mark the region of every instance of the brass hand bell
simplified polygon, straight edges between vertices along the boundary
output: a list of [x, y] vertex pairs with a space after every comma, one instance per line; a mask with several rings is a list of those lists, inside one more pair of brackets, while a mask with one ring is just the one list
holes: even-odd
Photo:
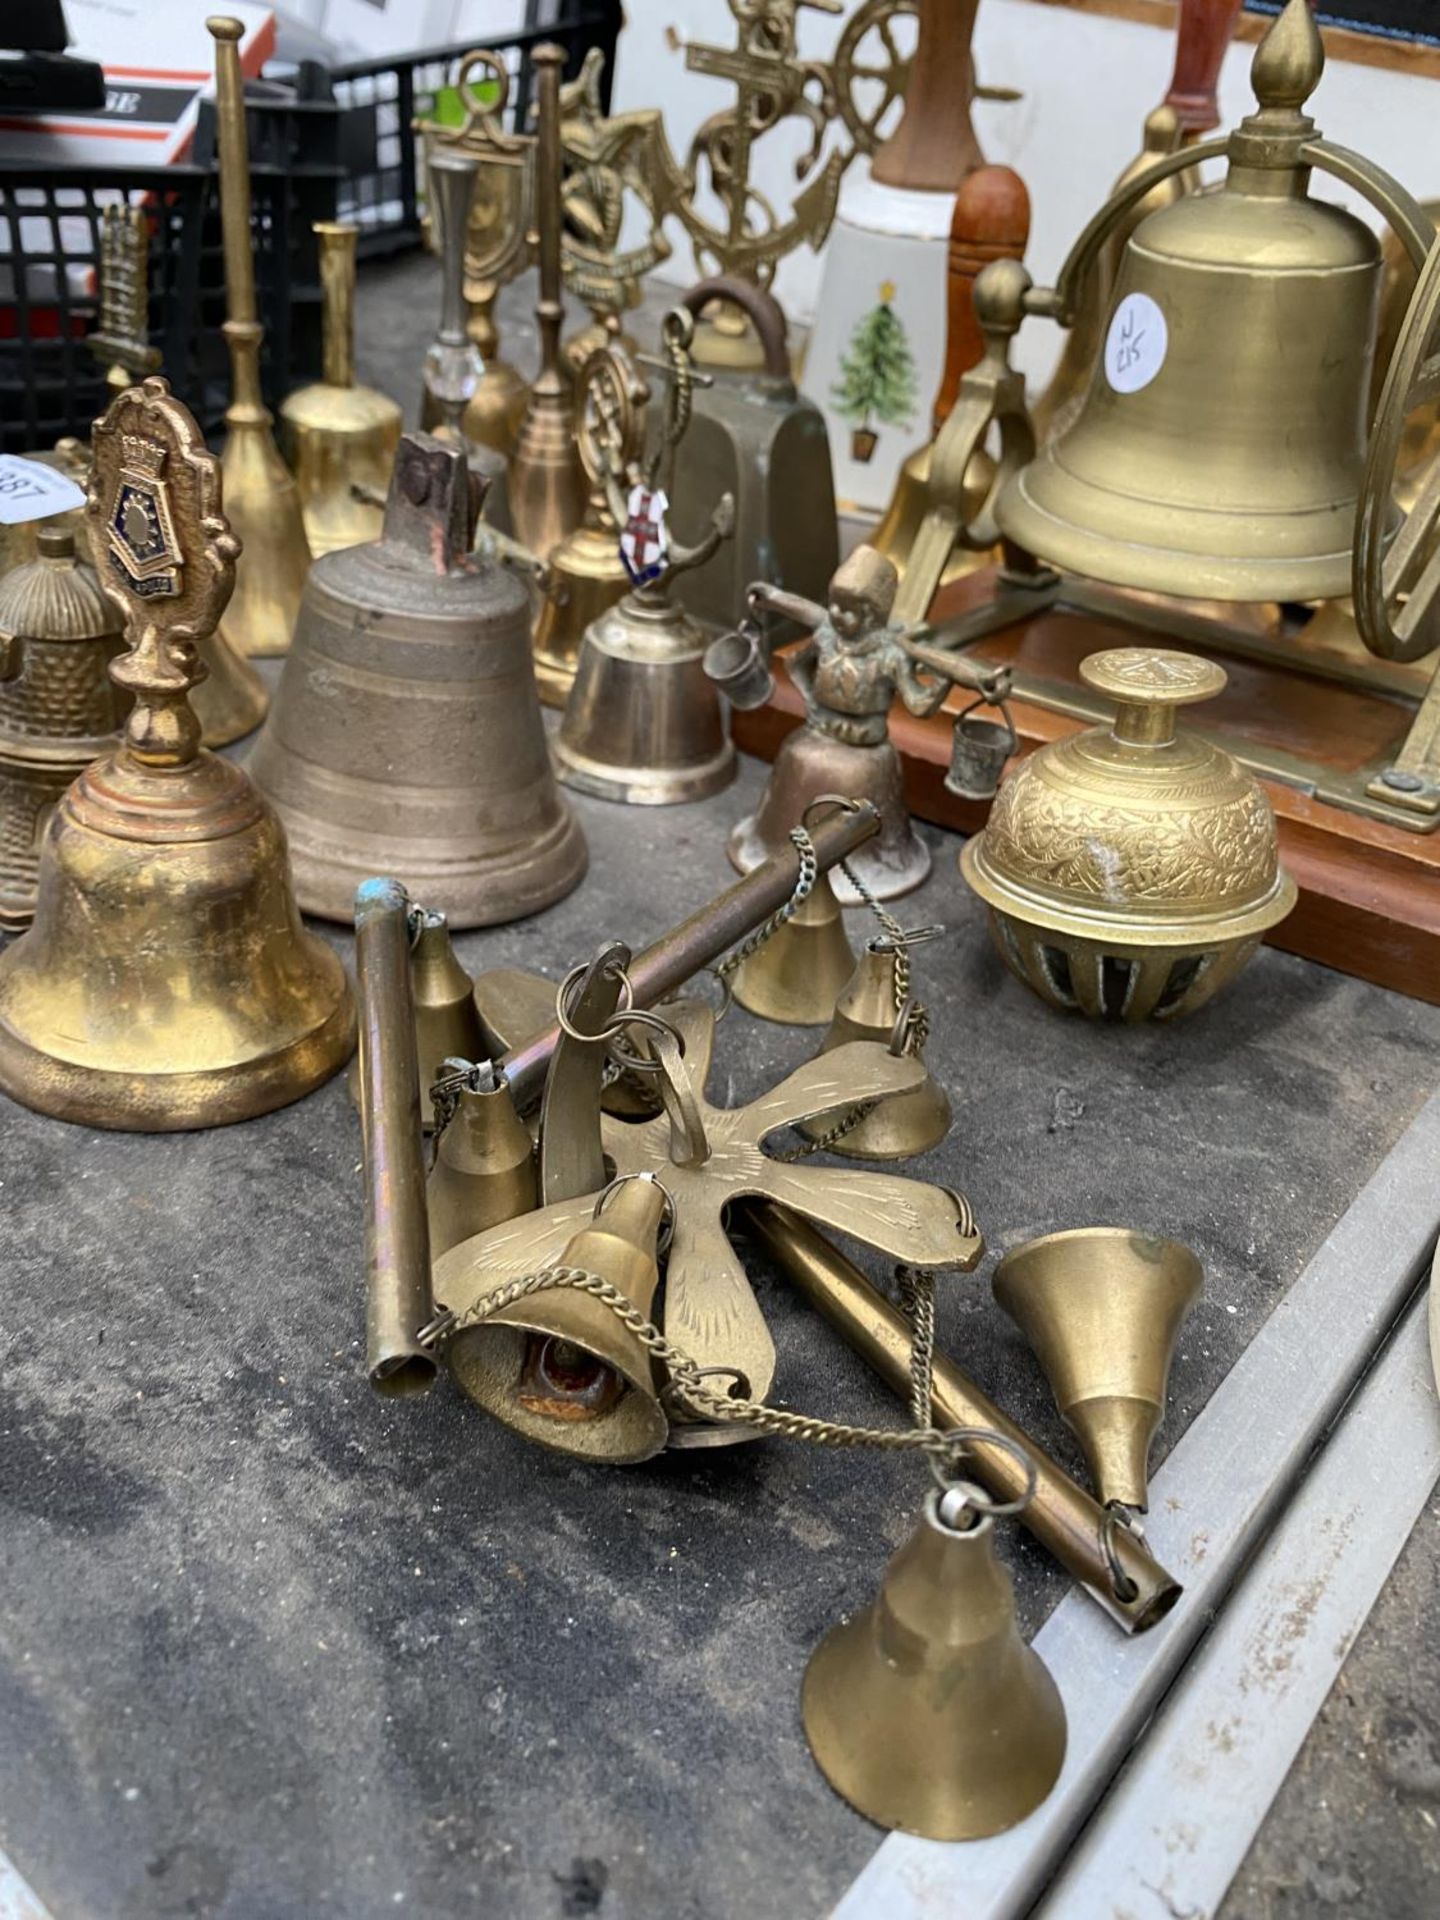
[[840, 993], [854, 971], [854, 955], [845, 928], [843, 915], [827, 874], [817, 873], [814, 885], [805, 900], [754, 951], [746, 955], [733, 970], [732, 993], [737, 1003], [760, 1018], [783, 1024], [821, 1025], [833, 1017]]

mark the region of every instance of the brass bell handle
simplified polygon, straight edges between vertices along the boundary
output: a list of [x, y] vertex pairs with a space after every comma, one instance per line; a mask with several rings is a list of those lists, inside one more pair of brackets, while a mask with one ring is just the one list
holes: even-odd
[[1167, 744], [1175, 735], [1174, 709], [1215, 697], [1227, 684], [1227, 674], [1215, 663], [1184, 651], [1162, 648], [1134, 647], [1103, 650], [1080, 662], [1080, 677], [1089, 687], [1117, 702], [1114, 737], [1131, 744], [1155, 746]]
[[751, 282], [734, 275], [721, 275], [700, 282], [685, 294], [681, 303], [692, 315], [699, 316], [712, 302], [723, 301], [738, 307], [753, 324], [764, 354], [766, 374], [772, 378], [789, 380], [792, 376], [786, 339], [786, 322], [782, 309], [771, 295]]

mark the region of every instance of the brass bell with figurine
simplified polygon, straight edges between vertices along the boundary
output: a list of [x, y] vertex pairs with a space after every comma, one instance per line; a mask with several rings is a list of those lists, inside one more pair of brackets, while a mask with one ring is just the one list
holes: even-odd
[[422, 1105], [435, 1097], [445, 1107], [426, 1192], [431, 1255], [436, 1258], [465, 1239], [535, 1209], [539, 1204], [534, 1142], [517, 1112], [507, 1080], [489, 1063], [462, 1056], [441, 1062], [428, 1082], [422, 1069]]
[[1164, 1415], [1168, 1380], [1181, 1326], [1200, 1295], [1204, 1276], [1196, 1255], [1179, 1241], [1149, 1237], [1125, 1228], [1094, 1227], [1052, 1233], [1008, 1252], [994, 1272], [995, 1300], [1021, 1330], [1044, 1371], [1063, 1419], [1081, 1445], [1100, 1502], [1142, 1512], [1148, 1508], [1148, 1454]]
[[831, 1020], [840, 994], [855, 969], [854, 953], [845, 929], [844, 917], [827, 874], [819, 872], [812, 889], [792, 914], [734, 968], [731, 989], [735, 1002], [756, 1016], [780, 1024], [816, 1026]]
[[188, 690], [203, 671], [195, 641], [214, 627], [232, 590], [238, 545], [222, 514], [220, 470], [189, 413], [156, 376], [120, 393], [94, 429], [88, 527], [106, 591], [125, 613], [128, 651], [111, 664], [112, 679], [135, 699], [120, 744], [81, 772], [54, 812], [41, 851], [34, 923], [0, 958], [0, 1088], [39, 1112], [93, 1126], [149, 1131], [198, 1128], [246, 1119], [295, 1101], [335, 1073], [355, 1046], [355, 1012], [343, 967], [329, 946], [302, 929], [291, 888], [284, 832], [241, 768], [203, 749]]
[[51, 814], [75, 778], [101, 754], [113, 748], [130, 703], [107, 669], [123, 648], [121, 617], [92, 568], [79, 555], [72, 530], [47, 520], [39, 526], [37, 557], [0, 579], [0, 930], [17, 931], [29, 925], [34, 913], [40, 849]]
[[1224, 750], [1174, 724], [1178, 706], [1214, 697], [1226, 684], [1222, 668], [1193, 654], [1139, 646], [1102, 651], [1081, 662], [1085, 685], [1116, 702], [1115, 722], [1065, 737], [1028, 756], [1002, 785], [984, 830], [967, 841], [960, 855], [962, 875], [988, 908], [996, 945], [1012, 972], [1055, 1008], [1129, 1022], [1177, 1017], [1204, 1004], [1237, 973], [1296, 902], [1296, 883], [1279, 865], [1274, 814], [1260, 785]]
[[[621, 1465], [647, 1460], [664, 1449], [670, 1429], [649, 1350], [610, 1307], [591, 1293], [559, 1287], [536, 1292], [457, 1330], [446, 1351], [451, 1370], [466, 1393], [511, 1429], [550, 1448], [598, 1464]], [[666, 1207], [665, 1190], [653, 1176], [643, 1173], [616, 1183], [597, 1205], [595, 1219], [569, 1240], [557, 1265], [592, 1272], [618, 1289], [630, 1306], [649, 1319], [658, 1284], [657, 1241]]]
[[323, 379], [292, 392], [280, 407], [281, 436], [296, 479], [308, 543], [313, 557], [378, 538], [383, 513], [369, 496], [386, 488], [403, 422], [402, 409], [386, 395], [355, 382], [354, 313], [357, 228], [348, 222], [315, 222], [323, 303]]
[[415, 896], [443, 912], [454, 928], [493, 924], [542, 910], [576, 886], [587, 864], [583, 835], [554, 783], [531, 664], [528, 597], [514, 575], [471, 552], [478, 503], [465, 451], [431, 436], [411, 433], [400, 441], [380, 540], [327, 555], [313, 567], [291, 652], [251, 762], [252, 775], [285, 821], [301, 906], [325, 918], [349, 923], [359, 880], [382, 869], [402, 875]]
[[876, 1600], [829, 1631], [809, 1661], [802, 1686], [801, 1711], [805, 1735], [817, 1765], [835, 1791], [875, 1824], [939, 1841], [978, 1840], [1010, 1829], [1042, 1803], [1059, 1777], [1068, 1739], [1063, 1701], [1050, 1673], [1019, 1633], [1011, 1578], [994, 1554], [994, 1519], [984, 1492], [964, 1482], [929, 1495], [916, 1530], [887, 1566]]
[[[663, 324], [664, 358], [651, 362], [668, 373], [665, 406], [648, 463], [621, 471], [609, 444], [594, 444], [632, 589], [585, 630], [575, 676], [553, 751], [560, 780], [582, 791], [630, 804], [665, 805], [698, 800], [722, 790], [735, 776], [735, 754], [722, 701], [704, 669], [709, 635], [679, 603], [671, 584], [719, 550], [734, 529], [733, 501], [728, 494], [713, 502], [709, 527], [693, 547], [672, 540], [666, 522], [667, 500], [689, 415], [694, 374], [688, 354], [694, 323], [684, 309], [674, 309]], [[594, 393], [625, 383], [628, 357], [613, 343], [586, 362], [587, 417]]]

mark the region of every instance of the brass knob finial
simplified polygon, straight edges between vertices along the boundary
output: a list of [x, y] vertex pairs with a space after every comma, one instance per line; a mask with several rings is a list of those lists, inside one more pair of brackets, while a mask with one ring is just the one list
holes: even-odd
[[1291, 0], [1261, 41], [1252, 64], [1251, 77], [1253, 90], [1262, 110], [1299, 110], [1314, 91], [1322, 75], [1325, 61], [1323, 42], [1307, 0]]

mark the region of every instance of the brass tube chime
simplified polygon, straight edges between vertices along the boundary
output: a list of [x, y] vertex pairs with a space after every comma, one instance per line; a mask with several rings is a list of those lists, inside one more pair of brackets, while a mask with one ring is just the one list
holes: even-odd
[[216, 44], [217, 133], [228, 313], [223, 329], [232, 361], [232, 400], [225, 417], [227, 436], [221, 460], [226, 511], [245, 552], [224, 624], [225, 635], [243, 655], [268, 657], [288, 652], [311, 558], [297, 484], [278, 451], [261, 389], [259, 355], [264, 332], [257, 315], [247, 131], [238, 45], [245, 28], [232, 16], [214, 16], [206, 24]]

